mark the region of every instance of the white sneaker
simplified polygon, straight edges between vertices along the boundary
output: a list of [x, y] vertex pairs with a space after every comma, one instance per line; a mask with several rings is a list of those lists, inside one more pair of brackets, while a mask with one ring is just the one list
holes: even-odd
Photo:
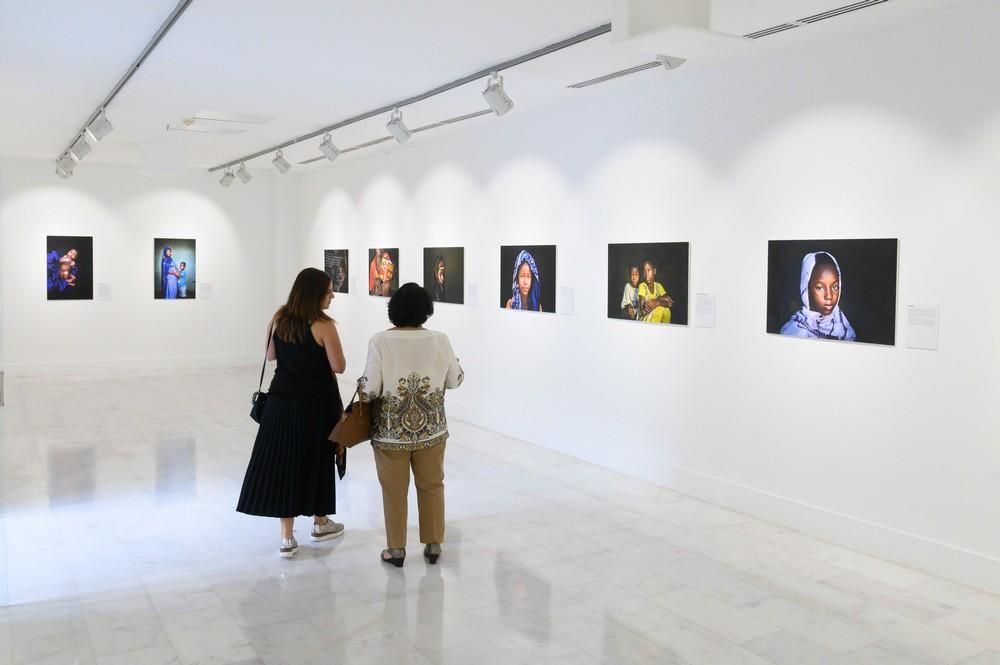
[[284, 537], [281, 542], [281, 546], [279, 552], [280, 557], [285, 558], [290, 558], [294, 557], [298, 550], [298, 544], [294, 537], [286, 539]]
[[320, 525], [314, 523], [311, 534], [312, 541], [322, 541], [334, 538], [340, 536], [344, 533], [345, 526], [328, 518], [326, 522]]

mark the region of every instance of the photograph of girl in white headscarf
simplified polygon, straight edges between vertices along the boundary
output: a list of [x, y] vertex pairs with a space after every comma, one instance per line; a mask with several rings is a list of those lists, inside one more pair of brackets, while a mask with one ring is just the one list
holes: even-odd
[[788, 336], [893, 345], [895, 333], [895, 302], [897, 243], [895, 239], [771, 241], [769, 245], [768, 304], [767, 332]]

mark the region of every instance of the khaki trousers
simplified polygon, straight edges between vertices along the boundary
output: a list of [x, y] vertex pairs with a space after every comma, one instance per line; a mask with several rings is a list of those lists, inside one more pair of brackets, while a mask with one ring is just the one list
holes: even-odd
[[446, 444], [443, 442], [432, 447], [415, 451], [390, 451], [374, 448], [378, 479], [382, 489], [387, 548], [405, 548], [407, 536], [408, 495], [410, 472], [412, 468], [416, 489], [418, 508], [420, 543], [442, 543], [444, 536], [444, 453]]

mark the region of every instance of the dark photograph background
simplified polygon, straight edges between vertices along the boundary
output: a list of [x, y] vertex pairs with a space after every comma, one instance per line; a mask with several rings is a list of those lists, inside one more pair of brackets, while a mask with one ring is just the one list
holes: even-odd
[[336, 249], [334, 250], [324, 250], [324, 270], [330, 277], [333, 282], [333, 289], [335, 293], [348, 293], [349, 287], [349, 267], [348, 258], [349, 254], [347, 249]]
[[[423, 286], [431, 295], [435, 302], [443, 302], [455, 304], [464, 304], [464, 247], [438, 247], [436, 248], [423, 248]], [[436, 282], [435, 273], [435, 262], [438, 257], [443, 258], [445, 263], [445, 285], [444, 298], [439, 298], [435, 287]]]
[[[153, 255], [154, 261], [154, 299], [165, 299], [161, 277], [161, 263], [164, 247], [171, 247], [174, 265], [178, 267], [181, 262], [186, 262], [187, 287], [186, 292], [186, 299], [190, 300], [196, 297], [197, 278], [196, 239], [160, 238], [155, 238]], [[177, 299], [181, 299], [179, 293]]]
[[802, 259], [806, 254], [821, 251], [827, 252], [835, 258], [841, 269], [841, 294], [839, 306], [856, 333], [858, 342], [895, 345], [896, 300], [898, 239], [839, 239], [835, 240], [802, 240], [768, 241], [767, 332], [777, 334], [794, 312], [801, 308], [800, 279]]
[[[47, 286], [47, 300], [93, 300], [93, 236], [47, 236], [46, 254]], [[73, 249], [78, 253], [74, 264], [70, 269], [70, 273], [72, 285], [60, 276], [60, 259]]]
[[518, 267], [513, 264], [522, 250], [527, 250], [534, 258], [538, 269], [542, 311], [548, 313], [554, 313], [556, 309], [556, 245], [510, 245], [500, 247], [500, 307], [504, 308], [508, 300], [512, 299], [514, 276]]
[[643, 264], [646, 260], [652, 261], [656, 268], [656, 282], [662, 284], [667, 293], [675, 301], [671, 309], [671, 324], [687, 325], [688, 321], [689, 281], [689, 243], [683, 242], [671, 243], [632, 243], [608, 245], [608, 317], [627, 320], [620, 307], [625, 285], [629, 282], [630, 267], [639, 266], [640, 282], [644, 281]]

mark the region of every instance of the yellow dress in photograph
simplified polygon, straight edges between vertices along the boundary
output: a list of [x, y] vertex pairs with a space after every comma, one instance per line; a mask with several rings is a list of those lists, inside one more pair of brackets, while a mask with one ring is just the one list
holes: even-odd
[[[639, 285], [639, 297], [641, 302], [658, 299], [666, 295], [666, 289], [658, 282], [654, 282], [652, 294], [647, 283], [644, 282]], [[671, 312], [670, 308], [663, 306], [657, 306], [648, 313], [642, 316], [641, 320], [646, 322], [659, 323], [671, 323]]]

